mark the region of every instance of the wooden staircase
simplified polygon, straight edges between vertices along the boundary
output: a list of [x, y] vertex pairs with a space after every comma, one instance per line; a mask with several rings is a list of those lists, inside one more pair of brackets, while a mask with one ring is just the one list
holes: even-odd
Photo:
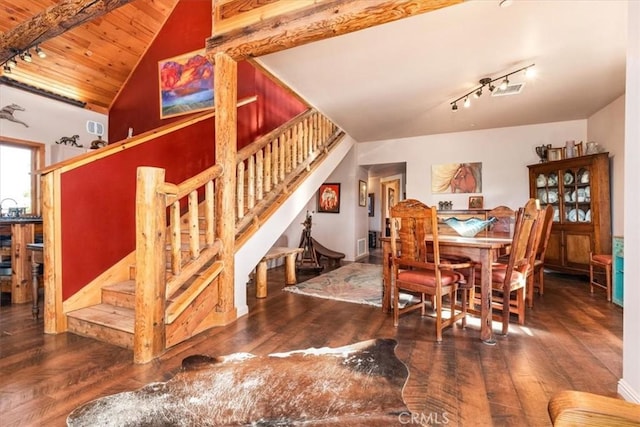
[[[129, 280], [124, 281], [102, 287], [101, 292], [101, 303], [73, 311], [67, 313], [68, 331], [83, 336], [89, 337], [121, 347], [133, 350], [134, 346], [136, 295], [136, 266], [132, 264], [129, 268]], [[216, 279], [222, 267], [222, 263], [218, 261], [211, 261], [190, 277], [166, 303], [165, 322], [171, 325], [177, 318], [174, 306], [184, 304], [187, 300], [191, 301], [189, 289], [194, 289], [196, 294]], [[188, 228], [188, 221], [182, 219], [180, 223], [180, 264], [188, 264], [191, 259], [191, 255], [189, 243], [190, 235]], [[168, 241], [165, 250], [166, 273], [165, 278], [168, 283], [174, 276], [171, 267], [171, 246]], [[199, 244], [202, 249], [206, 247], [204, 232], [199, 231]], [[205, 226], [205, 220], [201, 215], [198, 219], [200, 230]]]

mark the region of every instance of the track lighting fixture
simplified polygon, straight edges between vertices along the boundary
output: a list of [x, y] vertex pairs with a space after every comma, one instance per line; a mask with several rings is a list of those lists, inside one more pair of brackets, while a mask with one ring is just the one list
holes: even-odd
[[40, 45], [36, 45], [35, 47], [35, 51], [38, 56], [43, 59], [46, 58], [46, 53], [38, 46]]
[[35, 45], [35, 47], [32, 45], [24, 49], [10, 48], [12, 55], [11, 57], [0, 64], [5, 74], [11, 73], [12, 69], [16, 68], [18, 64], [17, 58], [27, 63], [31, 63], [33, 59], [29, 49], [33, 48], [38, 57], [43, 59], [47, 56], [45, 52], [41, 49], [39, 45]]
[[526, 77], [530, 77], [535, 74], [533, 68], [536, 64], [531, 64], [527, 66], [501, 76], [494, 78], [482, 78], [479, 82], [480, 85], [467, 93], [450, 102], [453, 112], [458, 110], [457, 102], [464, 100], [463, 103], [464, 107], [468, 108], [470, 104], [469, 96], [471, 95], [475, 98], [479, 98], [482, 94], [486, 86], [491, 93], [496, 89], [495, 82], [500, 82], [498, 88], [504, 91], [509, 85], [509, 76], [510, 76], [523, 71]]

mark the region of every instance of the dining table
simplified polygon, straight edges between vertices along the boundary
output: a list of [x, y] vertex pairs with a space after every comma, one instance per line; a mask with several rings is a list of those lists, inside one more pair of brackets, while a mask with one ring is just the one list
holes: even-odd
[[[438, 242], [441, 254], [464, 256], [469, 258], [480, 266], [481, 308], [480, 312], [481, 324], [480, 338], [484, 344], [493, 345], [497, 342], [493, 335], [492, 322], [493, 318], [492, 307], [492, 288], [491, 284], [492, 266], [497, 257], [507, 251], [512, 242], [512, 237], [509, 232], [501, 232], [486, 230], [479, 233], [473, 237], [463, 237], [458, 235], [448, 234], [438, 235]], [[392, 267], [390, 262], [391, 248], [391, 237], [380, 237], [383, 255], [383, 299], [382, 310], [390, 313], [392, 297], [391, 284]], [[433, 235], [426, 235], [426, 241], [433, 241]]]

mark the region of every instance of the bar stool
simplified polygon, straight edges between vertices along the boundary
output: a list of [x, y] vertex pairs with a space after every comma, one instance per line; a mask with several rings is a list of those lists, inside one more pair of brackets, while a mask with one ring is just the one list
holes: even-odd
[[[611, 284], [612, 280], [612, 255], [604, 254], [594, 254], [590, 251], [590, 292], [594, 293], [594, 286], [597, 286], [607, 290], [607, 301], [611, 302], [612, 288]], [[594, 268], [601, 268], [605, 270], [606, 284], [600, 282], [594, 278]]]

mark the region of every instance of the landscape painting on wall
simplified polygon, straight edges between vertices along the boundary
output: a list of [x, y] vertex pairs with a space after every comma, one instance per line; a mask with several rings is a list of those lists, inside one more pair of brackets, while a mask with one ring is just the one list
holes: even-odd
[[158, 62], [160, 89], [160, 111], [161, 119], [208, 109], [214, 108], [213, 71], [213, 66], [204, 55], [204, 49], [164, 60]]
[[455, 163], [436, 165], [432, 165], [432, 193], [482, 193], [482, 162], [475, 163]]

